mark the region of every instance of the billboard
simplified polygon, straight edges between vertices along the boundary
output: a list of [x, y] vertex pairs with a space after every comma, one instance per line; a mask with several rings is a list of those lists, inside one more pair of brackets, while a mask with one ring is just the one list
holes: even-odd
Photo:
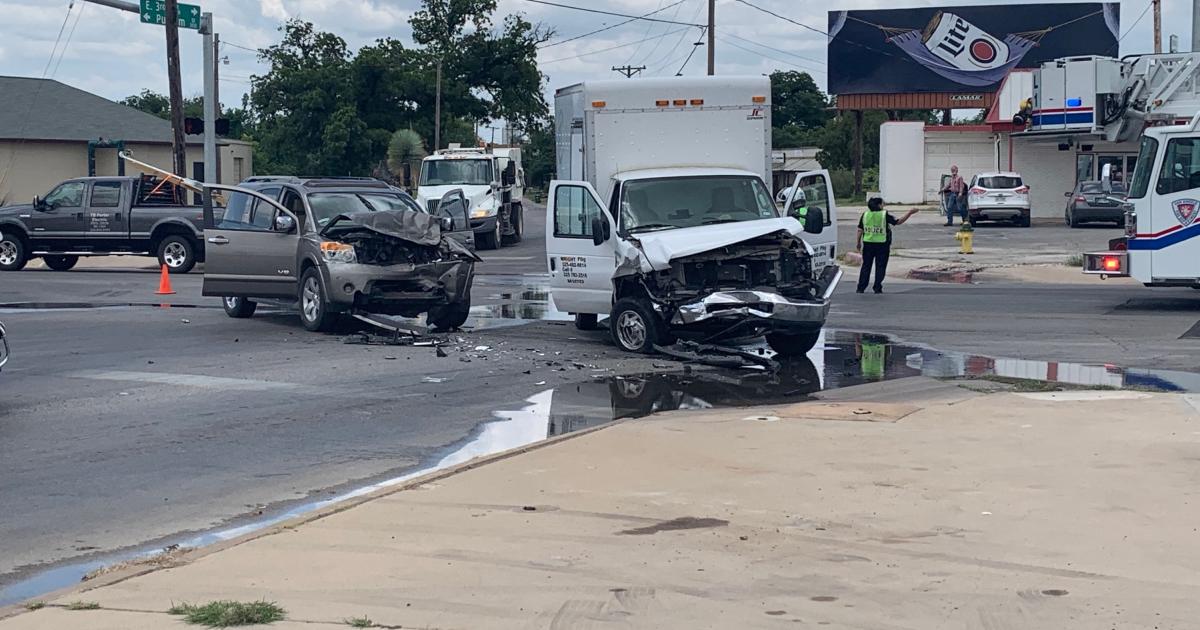
[[1114, 2], [938, 7], [829, 12], [828, 89], [829, 94], [874, 94], [930, 92], [983, 92], [995, 90], [1012, 68], [1032, 68], [1055, 58], [1088, 55], [1114, 56], [1118, 53], [1119, 4]]

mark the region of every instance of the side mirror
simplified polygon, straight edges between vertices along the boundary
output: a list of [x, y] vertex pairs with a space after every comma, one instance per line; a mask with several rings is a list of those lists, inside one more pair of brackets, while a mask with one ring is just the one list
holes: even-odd
[[1070, 191], [1068, 191], [1064, 193], [1064, 197], [1070, 197], [1074, 194]]
[[291, 233], [295, 231], [296, 225], [295, 220], [290, 215], [284, 214], [280, 214], [275, 217], [274, 226], [274, 231], [284, 233]]
[[824, 229], [825, 218], [822, 208], [810, 207], [807, 212], [804, 224], [804, 232], [812, 234], [821, 234]]
[[33, 199], [33, 206], [34, 210], [39, 211], [44, 211], [46, 207], [44, 203], [40, 197], [35, 195]]
[[592, 219], [591, 228], [594, 245], [599, 246], [611, 238], [611, 229], [607, 221], [601, 217], [596, 217]]
[[1113, 164], [1109, 163], [1104, 165], [1102, 168], [1102, 178], [1101, 176], [1102, 189], [1104, 193], [1108, 194], [1112, 192], [1112, 176]]

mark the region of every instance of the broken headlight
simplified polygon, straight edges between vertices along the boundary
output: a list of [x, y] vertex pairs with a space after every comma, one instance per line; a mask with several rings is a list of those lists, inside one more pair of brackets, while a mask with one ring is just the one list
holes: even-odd
[[356, 252], [353, 245], [337, 242], [326, 241], [320, 244], [321, 251], [326, 262], [351, 263], [357, 262]]

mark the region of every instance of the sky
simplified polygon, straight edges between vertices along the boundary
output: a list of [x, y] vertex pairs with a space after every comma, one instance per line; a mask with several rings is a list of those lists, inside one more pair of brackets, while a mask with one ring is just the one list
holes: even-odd
[[[166, 94], [165, 36], [161, 27], [138, 22], [138, 15], [77, 0], [0, 0], [0, 75], [47, 77], [115, 100], [148, 89]], [[705, 48], [692, 46], [701, 33], [698, 28], [638, 21], [571, 41], [556, 43], [626, 19], [536, 4], [527, 0], [500, 0], [496, 24], [504, 14], [522, 12], [531, 21], [553, 28], [557, 36], [539, 52], [539, 67], [548, 77], [547, 91], [583, 80], [617, 77], [611, 66], [645, 65], [648, 76], [699, 75], [705, 73]], [[199, 0], [204, 11], [211, 11], [222, 40], [221, 101], [236, 106], [249, 88], [249, 76], [266, 71], [250, 50], [270, 45], [279, 39], [279, 26], [288, 18], [301, 18], [344, 38], [353, 50], [387, 36], [412, 45], [408, 19], [419, 6], [419, 0]], [[735, 0], [717, 0], [717, 74], [764, 74], [778, 69], [807, 71], [825, 88], [826, 37], [755, 10]], [[1037, 4], [1033, 2], [950, 0], [752, 0], [755, 4], [824, 31], [829, 10], [984, 4]], [[704, 23], [707, 0], [554, 0], [558, 3], [637, 15], [669, 7], [655, 16], [686, 23]], [[1121, 54], [1152, 51], [1152, 19], [1148, 13], [1134, 25], [1151, 0], [1123, 0]], [[202, 39], [195, 31], [181, 30], [181, 63], [185, 95], [201, 94]], [[1191, 4], [1188, 0], [1163, 0], [1164, 48], [1168, 34], [1178, 34], [1185, 50], [1190, 40]], [[685, 57], [695, 48], [694, 57], [684, 66]]]

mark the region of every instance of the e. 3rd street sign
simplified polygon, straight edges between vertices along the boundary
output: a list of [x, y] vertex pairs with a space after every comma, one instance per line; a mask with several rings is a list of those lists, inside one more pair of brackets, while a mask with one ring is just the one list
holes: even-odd
[[[165, 0], [140, 0], [140, 21], [145, 23], [165, 25]], [[200, 30], [201, 16], [201, 8], [196, 5], [178, 3], [178, 27], [196, 30]]]

